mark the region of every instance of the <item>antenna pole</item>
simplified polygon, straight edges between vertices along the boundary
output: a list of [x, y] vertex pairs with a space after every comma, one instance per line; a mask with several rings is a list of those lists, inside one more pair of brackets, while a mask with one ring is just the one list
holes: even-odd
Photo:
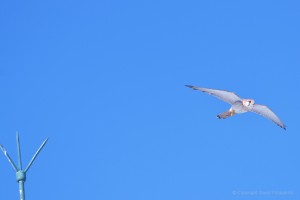
[[48, 140], [48, 138], [44, 141], [32, 158], [25, 170], [22, 170], [21, 156], [21, 152], [20, 145], [19, 136], [17, 132], [16, 137], [17, 144], [18, 158], [18, 167], [16, 166], [10, 157], [7, 152], [2, 145], [0, 145], [0, 149], [1, 149], [8, 160], [16, 172], [16, 179], [19, 185], [20, 200], [25, 200], [25, 193], [24, 184], [26, 180], [26, 173], [32, 164], [35, 159], [47, 142]]
[[25, 193], [24, 184], [26, 180], [26, 173], [24, 171], [20, 170], [16, 173], [16, 177], [18, 184], [19, 182], [19, 190], [20, 196], [20, 200], [25, 200]]
[[19, 188], [20, 196], [20, 200], [25, 200], [25, 196], [24, 183], [23, 181], [19, 181]]

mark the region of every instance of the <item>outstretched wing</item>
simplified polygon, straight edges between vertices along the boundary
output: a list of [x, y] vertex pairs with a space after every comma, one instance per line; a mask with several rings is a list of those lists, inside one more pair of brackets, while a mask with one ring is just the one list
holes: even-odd
[[267, 107], [268, 106], [258, 104], [254, 104], [253, 108], [250, 111], [254, 112], [267, 118], [271, 120], [275, 123], [282, 128], [286, 130], [286, 127], [277, 116], [272, 110]]
[[204, 88], [197, 87], [189, 85], [185, 85], [195, 90], [197, 90], [208, 93], [209, 94], [219, 98], [220, 99], [230, 104], [236, 103], [234, 102], [241, 100], [239, 101], [243, 100], [238, 96], [235, 93], [223, 90], [219, 90]]

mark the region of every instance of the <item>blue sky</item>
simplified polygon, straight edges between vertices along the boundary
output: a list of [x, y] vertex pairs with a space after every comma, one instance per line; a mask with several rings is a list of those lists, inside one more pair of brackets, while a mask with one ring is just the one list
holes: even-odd
[[[27, 174], [26, 195], [27, 199], [90, 199], [123, 200], [182, 199], [194, 200], [203, 199], [299, 199], [300, 138], [298, 116], [299, 107], [300, 54], [299, 1], [78, 1], [0, 1], [0, 71], [1, 111], [0, 142], [16, 161], [15, 132], [20, 134], [24, 166], [45, 138], [50, 137], [49, 141]], [[222, 120], [217, 120], [216, 115], [228, 109], [229, 105], [210, 96], [184, 87], [185, 84], [233, 91], [245, 98], [254, 98], [258, 103], [267, 105], [278, 114], [287, 127], [285, 131], [263, 117], [249, 113]], [[4, 156], [0, 154], [0, 199], [18, 199], [18, 188], [13, 170]], [[272, 192], [290, 192], [286, 195], [270, 194]], [[248, 192], [264, 192], [268, 194], [252, 194]]]

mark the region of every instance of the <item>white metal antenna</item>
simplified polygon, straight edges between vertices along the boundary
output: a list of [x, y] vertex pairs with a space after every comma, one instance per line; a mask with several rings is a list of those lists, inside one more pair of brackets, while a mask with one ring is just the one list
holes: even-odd
[[0, 147], [6, 157], [13, 168], [16, 172], [16, 177], [17, 181], [19, 184], [20, 200], [25, 200], [25, 193], [24, 184], [26, 180], [26, 173], [29, 169], [33, 162], [44, 146], [47, 143], [48, 139], [49, 138], [46, 138], [34, 155], [28, 165], [25, 170], [22, 170], [21, 155], [20, 145], [19, 136], [17, 132], [16, 137], [17, 142], [18, 160], [18, 166], [15, 165], [15, 164], [7, 152], [1, 144], [0, 143]]

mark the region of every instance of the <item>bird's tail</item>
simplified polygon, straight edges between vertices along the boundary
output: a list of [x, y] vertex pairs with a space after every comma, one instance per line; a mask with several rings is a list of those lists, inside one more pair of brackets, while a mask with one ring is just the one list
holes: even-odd
[[229, 110], [224, 112], [216, 116], [220, 119], [225, 119], [229, 117], [234, 115], [235, 114], [234, 110], [230, 110], [232, 109]]

